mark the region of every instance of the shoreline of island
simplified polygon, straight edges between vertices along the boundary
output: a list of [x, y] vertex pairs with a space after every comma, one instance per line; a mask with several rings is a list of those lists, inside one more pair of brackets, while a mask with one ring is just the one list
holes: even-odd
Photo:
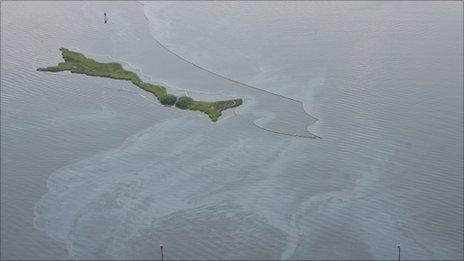
[[150, 83], [142, 81], [138, 75], [134, 72], [125, 70], [120, 63], [115, 62], [105, 63], [98, 62], [78, 52], [71, 51], [65, 48], [60, 48], [64, 62], [61, 62], [56, 66], [41, 68], [37, 68], [37, 71], [54, 72], [70, 71], [72, 73], [84, 74], [90, 76], [109, 78], [117, 80], [127, 80], [141, 89], [151, 93], [159, 100], [161, 104], [168, 106], [174, 106], [180, 109], [185, 110], [199, 111], [207, 114], [212, 121], [216, 122], [222, 114], [222, 111], [239, 106], [243, 104], [243, 99], [239, 98], [230, 100], [225, 100], [212, 102], [206, 101], [197, 101], [187, 96], [178, 97], [172, 94], [169, 94], [164, 86]]

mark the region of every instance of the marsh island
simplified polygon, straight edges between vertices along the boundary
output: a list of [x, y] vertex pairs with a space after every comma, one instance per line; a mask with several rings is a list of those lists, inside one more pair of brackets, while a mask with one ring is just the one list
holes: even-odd
[[124, 69], [120, 63], [113, 62], [109, 63], [104, 63], [98, 62], [80, 53], [69, 50], [65, 48], [60, 48], [64, 61], [55, 66], [36, 69], [39, 71], [54, 72], [69, 71], [72, 73], [84, 74], [90, 76], [94, 76], [110, 78], [118, 80], [126, 80], [130, 81], [135, 85], [144, 90], [153, 94], [163, 105], [170, 106], [174, 105], [179, 109], [199, 111], [206, 113], [212, 121], [217, 121], [224, 110], [242, 105], [243, 101], [241, 98], [235, 99], [211, 102], [207, 101], [197, 101], [187, 96], [177, 97], [175, 95], [167, 93], [167, 89], [163, 86], [142, 81], [136, 73]]

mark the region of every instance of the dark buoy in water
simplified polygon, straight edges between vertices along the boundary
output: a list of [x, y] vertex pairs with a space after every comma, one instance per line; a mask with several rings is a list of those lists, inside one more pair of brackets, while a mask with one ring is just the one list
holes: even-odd
[[105, 11], [104, 16], [104, 22], [106, 25], [107, 21], [107, 15]]

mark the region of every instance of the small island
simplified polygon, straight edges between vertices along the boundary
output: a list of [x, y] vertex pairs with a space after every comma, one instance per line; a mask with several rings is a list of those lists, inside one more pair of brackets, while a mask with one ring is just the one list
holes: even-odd
[[64, 61], [55, 66], [36, 69], [39, 71], [54, 72], [69, 71], [72, 73], [84, 74], [90, 76], [94, 76], [110, 78], [120, 80], [126, 80], [130, 81], [135, 85], [144, 90], [153, 94], [163, 105], [170, 106], [174, 105], [179, 109], [199, 111], [206, 113], [212, 121], [217, 121], [224, 110], [242, 105], [242, 99], [235, 99], [211, 102], [203, 101], [196, 101], [191, 98], [186, 96], [178, 97], [167, 92], [164, 86], [152, 84], [142, 81], [136, 73], [124, 69], [120, 63], [113, 62], [109, 63], [101, 63], [87, 57], [80, 53], [69, 50], [65, 48], [60, 48]]

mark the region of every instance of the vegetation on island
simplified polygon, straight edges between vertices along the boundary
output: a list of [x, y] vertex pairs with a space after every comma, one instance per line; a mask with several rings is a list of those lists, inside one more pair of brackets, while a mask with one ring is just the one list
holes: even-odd
[[170, 106], [174, 105], [178, 108], [204, 112], [209, 116], [212, 121], [217, 121], [224, 110], [242, 105], [242, 99], [237, 99], [211, 102], [203, 101], [196, 101], [189, 97], [183, 96], [178, 98], [174, 95], [168, 94], [164, 86], [149, 83], [142, 81], [136, 73], [124, 69], [121, 64], [115, 62], [107, 63], [98, 62], [77, 52], [71, 51], [65, 48], [60, 48], [64, 62], [60, 62], [57, 66], [36, 69], [39, 71], [54, 72], [69, 71], [72, 73], [84, 74], [90, 76], [104, 77], [119, 80], [126, 80], [130, 81], [135, 85], [144, 90], [153, 94], [159, 100], [161, 104]]
[[169, 94], [163, 94], [158, 97], [158, 100], [164, 105], [168, 105], [170, 106], [175, 104], [177, 100], [177, 97], [175, 95]]
[[190, 106], [193, 101], [193, 99], [187, 96], [183, 96], [179, 97], [175, 105], [177, 107], [181, 109], [186, 109]]

